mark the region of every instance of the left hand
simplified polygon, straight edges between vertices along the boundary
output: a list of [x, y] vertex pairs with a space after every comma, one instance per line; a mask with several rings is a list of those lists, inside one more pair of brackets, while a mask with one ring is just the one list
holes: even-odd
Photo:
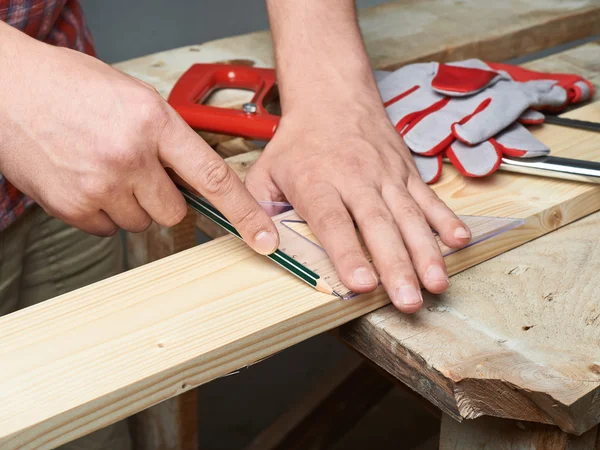
[[416, 312], [422, 304], [419, 280], [429, 292], [442, 293], [449, 285], [445, 263], [431, 230], [435, 228], [446, 245], [457, 248], [466, 245], [470, 239], [470, 231], [421, 179], [408, 149], [388, 118], [379, 97], [366, 95], [362, 102], [338, 94], [337, 98], [320, 99], [318, 106], [295, 108], [285, 113], [274, 137], [246, 178], [246, 186], [258, 201], [289, 201], [307, 222], [330, 256], [343, 283], [354, 292], [367, 293], [378, 287], [377, 275], [361, 249], [353, 221], [353, 218], [369, 251], [378, 274], [394, 305], [404, 313]]

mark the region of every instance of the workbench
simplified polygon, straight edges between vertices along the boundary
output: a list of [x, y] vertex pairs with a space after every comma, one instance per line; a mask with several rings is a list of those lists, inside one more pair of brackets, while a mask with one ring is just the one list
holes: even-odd
[[[559, 180], [542, 181], [515, 174], [496, 174], [492, 180], [464, 180], [449, 169], [435, 188], [441, 197], [460, 214], [521, 215], [528, 219], [525, 230], [481, 248], [464, 268], [460, 258], [451, 260], [451, 288], [442, 296], [425, 295], [425, 308], [417, 316], [406, 316], [393, 309], [380, 294], [342, 317], [337, 309], [322, 309], [330, 320], [290, 340], [290, 344], [337, 325], [336, 335], [368, 360], [369, 365], [351, 366], [342, 382], [361, 384], [368, 378], [363, 394], [376, 398], [389, 383], [380, 369], [443, 411], [439, 448], [600, 449], [600, 392], [600, 280], [596, 275], [600, 266], [600, 212], [600, 188]], [[600, 31], [600, 1], [508, 1], [480, 6], [479, 2], [429, 0], [420, 2], [394, 2], [361, 12], [361, 25], [374, 68], [391, 70], [410, 62], [430, 60], [446, 61], [475, 57], [499, 62], [593, 35]], [[159, 53], [114, 65], [120, 69], [151, 84], [166, 98], [177, 78], [195, 62], [231, 62], [269, 68], [273, 63], [269, 33], [260, 32]], [[149, 391], [155, 400], [144, 402], [137, 395], [102, 394], [103, 403], [114, 397], [128, 415], [167, 398], [174, 397], [136, 415], [132, 422], [139, 431], [138, 449], [194, 449], [196, 434], [195, 399], [193, 387], [211, 378], [195, 377], [168, 392]], [[147, 264], [194, 246], [196, 225], [210, 237], [222, 236], [222, 232], [191, 211], [180, 225], [169, 229], [153, 224], [146, 232], [127, 236], [129, 267], [145, 266], [149, 277], [170, 262], [182, 266], [191, 262], [187, 255]], [[253, 448], [328, 448], [322, 442], [334, 442], [341, 430], [329, 430], [330, 440], [317, 443], [306, 432], [332, 397], [325, 395], [301, 414], [292, 415], [261, 436]], [[578, 73], [600, 87], [600, 42], [591, 42], [524, 65], [535, 70]], [[554, 142], [554, 150], [600, 160], [600, 140], [586, 131], [549, 128], [536, 130], [538, 138]], [[261, 152], [252, 143], [236, 138], [203, 134], [242, 178]], [[50, 413], [39, 428], [53, 431], [52, 441], [32, 432], [43, 446], [63, 442], [123, 416], [97, 407], [79, 416], [68, 438], [60, 437]], [[0, 322], [0, 337], [11, 337], [4, 330], [18, 330], [24, 315], [31, 314], [40, 324], [43, 311], [34, 310]], [[600, 106], [591, 104], [570, 112], [570, 117], [600, 121]], [[212, 100], [216, 104], [232, 108], [244, 102], [238, 93], [223, 93]], [[216, 246], [202, 247], [183, 253], [206, 259]], [[255, 359], [279, 348], [275, 346], [251, 357]], [[6, 392], [0, 375], [0, 401]], [[241, 366], [253, 360], [238, 356]], [[26, 344], [15, 340], [15, 345], [26, 349]], [[14, 433], [20, 440], [28, 432]], [[56, 427], [66, 436], [64, 424]], [[234, 360], [227, 367], [237, 367]]]

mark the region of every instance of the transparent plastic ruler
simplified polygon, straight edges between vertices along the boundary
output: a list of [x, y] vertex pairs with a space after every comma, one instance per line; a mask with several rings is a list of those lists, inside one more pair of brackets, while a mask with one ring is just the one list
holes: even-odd
[[[278, 230], [280, 237], [280, 246], [276, 252], [267, 256], [273, 261], [281, 266], [319, 291], [335, 295], [344, 299], [349, 299], [356, 295], [342, 283], [335, 270], [334, 266], [326, 252], [303, 219], [295, 212], [290, 204], [286, 203], [260, 202], [266, 212], [270, 215]], [[492, 217], [484, 216], [464, 216], [458, 216], [471, 230], [472, 240], [465, 248], [478, 244], [492, 237], [516, 227], [525, 223], [522, 219]], [[183, 194], [190, 206], [235, 236], [241, 238], [239, 234], [228, 220], [206, 200], [195, 195], [180, 187]], [[454, 249], [445, 245], [434, 230], [432, 231], [444, 257], [463, 249]], [[367, 249], [362, 245], [366, 255], [370, 259]]]
[[[336, 272], [333, 264], [325, 251], [304, 220], [300, 218], [289, 204], [279, 203], [261, 203], [271, 216], [277, 227], [280, 235], [280, 250], [322, 277], [332, 289], [335, 295], [345, 299], [353, 298], [355, 294], [342, 283]], [[490, 238], [523, 224], [524, 220], [520, 219], [462, 215], [458, 217], [471, 229], [472, 239], [468, 245], [460, 249], [451, 248], [442, 242], [438, 234], [433, 229], [432, 231], [443, 255], [447, 256], [461, 250], [478, 244]], [[363, 250], [370, 261], [370, 255], [363, 243]]]

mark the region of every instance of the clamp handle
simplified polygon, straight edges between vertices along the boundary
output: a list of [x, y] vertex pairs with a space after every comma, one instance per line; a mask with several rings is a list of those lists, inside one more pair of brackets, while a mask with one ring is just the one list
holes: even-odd
[[[191, 127], [206, 131], [243, 137], [248, 139], [269, 140], [273, 137], [280, 118], [267, 112], [264, 106], [265, 99], [274, 89], [276, 83], [274, 69], [262, 69], [245, 66], [217, 64], [194, 64], [186, 71], [176, 83], [169, 96], [168, 102]], [[223, 108], [202, 104], [215, 90], [225, 88], [253, 90], [255, 94], [250, 103], [245, 104], [243, 111], [227, 108]]]

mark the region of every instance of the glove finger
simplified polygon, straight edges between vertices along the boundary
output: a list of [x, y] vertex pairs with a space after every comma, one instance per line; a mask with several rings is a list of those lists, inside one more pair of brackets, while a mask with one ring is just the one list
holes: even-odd
[[487, 64], [491, 69], [504, 72], [510, 75], [512, 79], [518, 82], [525, 82], [533, 80], [553, 80], [568, 91], [569, 104], [587, 100], [593, 96], [594, 89], [592, 84], [587, 80], [578, 75], [561, 73], [546, 73], [533, 71], [517, 66], [500, 63], [496, 63], [488, 62]]
[[[486, 98], [480, 102], [472, 114], [452, 127], [453, 135], [462, 142], [473, 145], [483, 142], [494, 136], [517, 120], [530, 106], [530, 99], [515, 84], [510, 82], [500, 81], [493, 87], [474, 97], [479, 99]], [[469, 101], [469, 99], [458, 99], [455, 101]]]
[[553, 80], [535, 80], [522, 83], [518, 86], [530, 97], [530, 106], [539, 109], [549, 109], [553, 110], [558, 109], [562, 109], [568, 105], [568, 99], [567, 90], [559, 85]]
[[575, 82], [570, 88], [569, 91], [570, 102], [575, 103], [591, 99], [594, 93], [594, 88], [591, 82], [584, 80]]
[[490, 174], [496, 171], [500, 165], [502, 156], [500, 149], [494, 145], [491, 139], [473, 146], [467, 145], [459, 141], [454, 141], [450, 147], [446, 151], [446, 155], [452, 163], [463, 175], [471, 177], [482, 177]]
[[[438, 109], [432, 109], [429, 114], [423, 114], [412, 120], [402, 133], [404, 140], [412, 151], [424, 155], [433, 155], [447, 148], [457, 137], [462, 141], [468, 144], [476, 144], [486, 140], [516, 120], [521, 113], [514, 104], [510, 107], [514, 110], [497, 111], [503, 103], [501, 96], [498, 102], [486, 91], [469, 97], [447, 99], [447, 104], [438, 103]], [[526, 103], [522, 101], [522, 109], [526, 109]]]
[[515, 123], [494, 137], [495, 144], [498, 150], [505, 155], [515, 157], [524, 157], [522, 158], [545, 156], [550, 153], [550, 149], [529, 132], [524, 126], [519, 123]]
[[435, 183], [439, 178], [441, 174], [442, 170], [442, 157], [441, 153], [435, 156], [427, 157], [419, 155], [413, 153], [412, 155], [416, 166], [423, 181], [428, 184]]
[[413, 122], [416, 118], [425, 116], [435, 111], [447, 103], [449, 99], [428, 89], [419, 86], [415, 86], [384, 103], [389, 118], [399, 132], [402, 132], [407, 125]]
[[385, 76], [375, 74], [381, 78], [378, 82], [378, 87], [388, 116], [399, 132], [415, 117], [421, 114], [433, 105], [444, 99], [444, 97], [432, 91], [427, 87], [435, 71], [436, 63], [425, 63], [406, 66]]
[[395, 98], [416, 86], [427, 85], [435, 72], [436, 63], [422, 63], [405, 66], [384, 76], [382, 72], [374, 71], [376, 77], [378, 88], [384, 103], [390, 103]]
[[532, 109], [528, 109], [522, 113], [518, 120], [521, 124], [541, 124], [544, 122], [545, 118], [544, 114], [538, 111]]

